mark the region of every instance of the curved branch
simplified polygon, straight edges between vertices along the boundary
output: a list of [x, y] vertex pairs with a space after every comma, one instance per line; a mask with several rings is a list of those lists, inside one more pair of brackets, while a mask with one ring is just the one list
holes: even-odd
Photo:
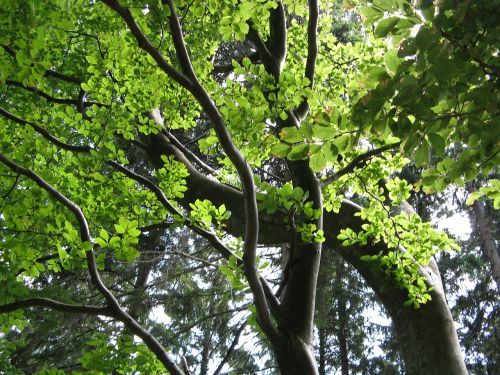
[[32, 87], [23, 85], [21, 82], [19, 82], [11, 80], [7, 80], [5, 83], [10, 86], [18, 87], [25, 90], [40, 96], [50, 102], [60, 104], [78, 105], [78, 100], [76, 99], [71, 99], [57, 98], [50, 95], [42, 91]]
[[111, 106], [104, 104], [90, 101], [88, 102], [83, 101], [83, 96], [85, 95], [85, 91], [81, 90], [79, 95], [77, 99], [72, 99], [58, 98], [50, 95], [45, 92], [33, 87], [27, 86], [20, 82], [11, 80], [7, 80], [5, 83], [8, 85], [20, 88], [35, 94], [43, 98], [49, 102], [66, 105], [73, 105], [77, 106], [79, 111], [83, 113], [83, 108], [95, 105], [99, 107], [105, 107], [109, 108]]
[[270, 37], [268, 45], [271, 55], [278, 69], [278, 73], [280, 71], [285, 61], [287, 52], [287, 31], [285, 10], [282, 1], [278, 1], [276, 8], [270, 10], [269, 24], [270, 32]]
[[67, 82], [79, 85], [85, 81], [81, 79], [76, 77], [67, 75], [53, 70], [47, 70], [43, 76], [56, 78]]
[[172, 38], [177, 55], [180, 61], [180, 64], [184, 74], [193, 79], [196, 79], [196, 75], [192, 64], [185, 44], [183, 39], [182, 32], [179, 20], [177, 15], [176, 10], [171, 0], [162, 0], [163, 4], [168, 6], [170, 10], [169, 23], [172, 35]]
[[83, 242], [90, 241], [90, 233], [86, 218], [79, 206], [78, 206], [61, 193], [33, 171], [27, 168], [25, 168], [19, 165], [5, 156], [4, 154], [0, 153], [0, 161], [16, 173], [26, 176], [47, 192], [56, 200], [60, 202], [72, 212], [79, 224], [81, 239]]
[[77, 305], [64, 303], [46, 298], [34, 297], [28, 299], [17, 301], [0, 306], [0, 314], [7, 313], [21, 309], [32, 307], [46, 307], [55, 310], [68, 313], [99, 315], [111, 317], [114, 317], [111, 307], [102, 307], [90, 305]]
[[154, 193], [160, 203], [171, 213], [184, 219], [184, 224], [189, 228], [209, 241], [209, 243], [227, 259], [231, 256], [238, 258], [229, 248], [227, 248], [215, 234], [197, 226], [194, 224], [179, 211], [169, 200], [165, 195], [159, 186], [158, 186], [150, 180], [145, 177], [138, 174], [114, 161], [109, 161], [107, 164], [126, 175], [128, 177], [138, 182], [147, 188], [153, 193]]
[[34, 123], [20, 118], [7, 111], [0, 107], [0, 115], [1, 115], [10, 120], [22, 125], [28, 125], [32, 127], [35, 131], [41, 135], [47, 140], [52, 143], [66, 150], [76, 152], [89, 152], [92, 148], [89, 146], [81, 146], [71, 145], [63, 142], [53, 136], [44, 129], [38, 125]]
[[253, 27], [253, 23], [249, 21], [250, 28], [247, 36], [249, 40], [253, 43], [266, 70], [268, 72], [273, 75], [273, 76], [277, 82], [279, 80], [280, 70], [278, 65], [274, 59], [273, 56], [259, 34]]
[[205, 163], [196, 155], [190, 150], [181, 143], [170, 131], [164, 130], [165, 135], [170, 141], [173, 145], [180, 149], [183, 154], [188, 158], [192, 159], [196, 163], [203, 169], [210, 174], [220, 177], [218, 172]]

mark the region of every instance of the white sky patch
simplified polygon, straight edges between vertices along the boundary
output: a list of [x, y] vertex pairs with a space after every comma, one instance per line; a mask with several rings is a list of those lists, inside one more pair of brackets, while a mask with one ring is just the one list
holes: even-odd
[[149, 318], [153, 321], [157, 323], [162, 323], [168, 326], [168, 325], [172, 324], [172, 320], [171, 317], [166, 314], [164, 309], [162, 305], [159, 305], [152, 308], [150, 314]]
[[[446, 191], [448, 198], [444, 204], [448, 210], [454, 213], [450, 215], [436, 217], [434, 214], [431, 220], [436, 227], [441, 230], [446, 230], [457, 239], [466, 240], [470, 237], [472, 230], [471, 222], [467, 214], [467, 210], [465, 210], [457, 204], [456, 200], [465, 202], [467, 195], [466, 190], [458, 188], [454, 192], [450, 187]], [[456, 199], [451, 198], [451, 194], [454, 194]]]
[[455, 212], [452, 216], [444, 218], [437, 219], [435, 222], [438, 228], [442, 230], [448, 230], [448, 232], [456, 238], [464, 240], [469, 238], [472, 230], [469, 220], [463, 212]]

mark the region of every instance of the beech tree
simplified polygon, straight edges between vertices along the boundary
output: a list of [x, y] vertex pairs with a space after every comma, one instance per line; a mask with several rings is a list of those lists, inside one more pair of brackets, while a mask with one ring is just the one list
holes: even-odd
[[[191, 240], [184, 241], [183, 255], [216, 266], [219, 272], [192, 276], [191, 284], [224, 285], [237, 295], [232, 302], [248, 308], [248, 323], [268, 346], [282, 374], [319, 374], [313, 349], [317, 282], [321, 267], [345, 269], [342, 265], [320, 264], [335, 258], [321, 255], [333, 251], [359, 273], [390, 314], [407, 374], [467, 374], [434, 255], [458, 249], [457, 244], [405, 207], [413, 189], [429, 194], [473, 180], [479, 173], [488, 177], [500, 161], [498, 94], [498, 2], [489, 1], [426, 1], [392, 0], [352, 1], [343, 5], [347, 12], [360, 15], [365, 27], [362, 40], [350, 44], [334, 38], [332, 13], [339, 5], [328, 1], [253, 0], [61, 1], [0, 1], [2, 16], [0, 39], [0, 160], [1, 182], [0, 321], [4, 333], [25, 327], [27, 310], [94, 316], [93, 323], [129, 332], [116, 345], [128, 349], [128, 372], [190, 374], [190, 358], [167, 348], [141, 319], [145, 301], [131, 298], [111, 275], [128, 265], [129, 278], [139, 291], [150, 277], [169, 278], [146, 267], [157, 230], [169, 230], [172, 237], [190, 235], [207, 242], [215, 252], [199, 253]], [[397, 174], [410, 160], [420, 168], [422, 178], [412, 185]], [[492, 180], [474, 196], [487, 195], [499, 209], [499, 180]], [[60, 289], [68, 275], [85, 274], [73, 291]], [[447, 156], [446, 148], [459, 145], [462, 150], [455, 159]], [[99, 337], [94, 346], [107, 347], [106, 337]], [[243, 323], [235, 322], [235, 338], [241, 334]], [[494, 239], [486, 250], [495, 258]], [[235, 344], [228, 343], [227, 355], [231, 357]], [[79, 288], [89, 289], [83, 299]], [[91, 366], [91, 357], [81, 360]]]

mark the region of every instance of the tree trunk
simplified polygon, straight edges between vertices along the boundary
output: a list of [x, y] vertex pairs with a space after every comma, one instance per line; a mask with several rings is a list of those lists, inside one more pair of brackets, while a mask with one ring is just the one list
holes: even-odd
[[[281, 305], [276, 317], [280, 338], [279, 342], [273, 344], [281, 373], [285, 375], [302, 374], [319, 374], [312, 343], [316, 295], [322, 246], [320, 243], [306, 243], [302, 241], [299, 234], [295, 231], [287, 266], [287, 280]], [[307, 161], [288, 162], [295, 186], [300, 186], [305, 192], [309, 192], [309, 198], [313, 203], [313, 208], [322, 210], [322, 197], [318, 180], [310, 168]], [[317, 229], [322, 229], [322, 216], [313, 222]]]
[[[500, 293], [500, 257], [494, 237], [490, 229], [488, 221], [484, 214], [481, 204], [477, 199], [472, 205], [473, 211], [473, 217], [479, 232], [479, 236], [484, 259], [489, 263], [493, 278], [496, 284], [498, 293]], [[477, 190], [472, 183], [466, 183], [467, 192], [472, 193]]]
[[339, 350], [341, 369], [341, 375], [348, 375], [349, 373], [348, 344], [347, 335], [348, 326], [347, 328], [347, 320], [348, 318], [346, 308], [346, 295], [345, 286], [343, 285], [344, 271], [344, 266], [341, 260], [336, 260], [336, 267], [335, 288], [337, 291], [337, 311], [338, 317], [337, 338], [339, 345]]
[[313, 348], [307, 343], [302, 340], [298, 336], [283, 332], [281, 343], [277, 346], [273, 346], [274, 351], [281, 375], [319, 375], [318, 368], [315, 358]]
[[[355, 231], [360, 231], [363, 221], [356, 214], [362, 208], [351, 202], [344, 200], [339, 213], [325, 212], [323, 218], [326, 241], [324, 245], [339, 252], [343, 258], [354, 266], [378, 296], [390, 315], [399, 338], [401, 350], [407, 373], [413, 375], [466, 375], [467, 371], [461, 354], [457, 335], [441, 284], [439, 272], [436, 267], [421, 267], [421, 272], [426, 278], [427, 283], [435, 289], [430, 293], [433, 299], [417, 310], [402, 306], [407, 297], [385, 274], [375, 270], [369, 263], [359, 260], [362, 255], [375, 255], [384, 250], [384, 244], [344, 247], [337, 238], [342, 228], [351, 228]], [[152, 159], [160, 168], [163, 164], [160, 158], [162, 154], [172, 155], [187, 166], [190, 174], [186, 181], [189, 188], [179, 203], [188, 208], [190, 203], [197, 199], [209, 199], [216, 205], [224, 204], [232, 213], [226, 228], [234, 236], [241, 236], [244, 220], [242, 216], [243, 198], [241, 192], [213, 181], [199, 173], [185, 157], [161, 134], [153, 136], [149, 153]], [[308, 309], [314, 306], [317, 269], [319, 262], [316, 258], [322, 253], [311, 248], [309, 252], [305, 251], [294, 261], [291, 270], [294, 276], [295, 281], [287, 285], [285, 296], [289, 294], [289, 301], [283, 304], [295, 307], [305, 313], [302, 317], [310, 316]], [[268, 215], [264, 211], [260, 216], [262, 221], [259, 244], [281, 244], [290, 241], [293, 235], [288, 224], [279, 215]], [[282, 350], [274, 344], [275, 349], [281, 353], [278, 357], [287, 363], [293, 363], [297, 361], [312, 362], [309, 358], [313, 353], [311, 348], [301, 345], [294, 354], [293, 346], [286, 344]], [[293, 337], [293, 321], [298, 322], [296, 317], [282, 331]], [[302, 328], [308, 330], [313, 323], [301, 318]], [[293, 292], [294, 287], [301, 290], [299, 299]], [[313, 372], [302, 372], [302, 374], [316, 374], [318, 370], [315, 365]], [[306, 288], [313, 295], [307, 298], [304, 293]], [[309, 280], [304, 286], [300, 282], [301, 278]]]
[[[439, 271], [435, 262], [431, 261], [429, 265], [421, 267], [421, 273], [429, 286], [433, 288], [430, 294], [432, 299], [418, 309], [403, 306], [407, 296], [405, 291], [400, 289], [384, 274], [359, 258], [364, 254], [376, 255], [383, 245], [377, 247], [369, 245], [344, 247], [336, 237], [341, 228], [351, 228], [355, 231], [359, 231], [363, 222], [353, 214], [361, 208], [352, 203], [345, 202], [337, 215], [325, 215], [325, 228], [328, 228], [326, 244], [338, 250], [344, 258], [356, 268], [375, 292], [390, 315], [405, 365], [406, 373], [412, 375], [466, 375], [467, 372], [459, 344], [458, 337], [449, 308], [447, 304], [441, 282]], [[338, 217], [342, 217], [343, 221], [338, 221]]]

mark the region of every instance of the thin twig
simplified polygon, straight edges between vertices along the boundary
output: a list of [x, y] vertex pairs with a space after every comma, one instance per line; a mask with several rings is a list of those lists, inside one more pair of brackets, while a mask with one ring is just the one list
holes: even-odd
[[382, 153], [383, 152], [399, 147], [400, 142], [385, 145], [379, 148], [368, 151], [360, 155], [355, 158], [346, 166], [334, 174], [329, 176], [325, 179], [320, 182], [322, 188], [335, 181], [341, 177], [347, 174], [352, 172], [356, 169], [364, 165], [369, 159]]

